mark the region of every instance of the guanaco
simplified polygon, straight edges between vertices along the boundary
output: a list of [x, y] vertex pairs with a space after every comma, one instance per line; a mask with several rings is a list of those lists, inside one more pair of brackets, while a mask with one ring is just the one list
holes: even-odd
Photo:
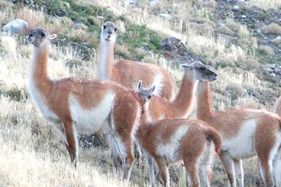
[[[276, 156], [281, 144], [281, 120], [278, 115], [262, 110], [240, 109], [232, 109], [219, 112], [215, 112], [212, 107], [212, 99], [210, 86], [208, 81], [200, 81], [197, 87], [197, 107], [196, 112], [197, 118], [204, 121], [221, 133], [223, 140], [219, 156], [225, 169], [230, 183], [232, 187], [239, 186], [244, 186], [244, 175], [242, 161], [244, 159], [252, 157], [257, 155], [259, 161], [260, 169], [265, 186], [269, 187], [274, 185], [273, 174], [274, 170], [273, 165], [273, 161]], [[281, 174], [279, 168], [279, 177]]]
[[155, 93], [157, 93], [168, 100], [172, 99], [174, 95], [175, 85], [175, 81], [172, 75], [166, 70], [156, 65], [148, 63], [144, 63], [122, 59], [115, 63], [114, 62], [114, 52], [115, 44], [117, 37], [117, 28], [115, 24], [111, 22], [107, 22], [103, 24], [101, 29], [100, 40], [100, 53], [99, 60], [97, 66], [97, 79], [102, 80], [109, 79], [117, 82], [128, 88], [135, 89], [136, 86], [139, 80], [142, 80], [146, 86], [156, 85]]
[[[281, 147], [279, 147], [277, 155], [274, 160], [273, 163], [273, 171], [275, 182], [275, 186], [281, 186]], [[281, 116], [281, 97], [279, 97], [276, 102], [275, 105], [274, 112], [279, 115], [280, 118]]]
[[165, 186], [170, 186], [168, 167], [172, 164], [181, 161], [183, 161], [186, 171], [186, 186], [198, 187], [201, 186], [210, 186], [210, 182], [208, 179], [208, 171], [210, 166], [210, 162], [205, 162], [206, 158], [210, 159], [211, 154], [213, 146], [212, 142], [214, 143], [216, 152], [219, 152], [222, 140], [218, 132], [213, 128], [209, 126], [204, 122], [199, 120], [177, 119], [166, 119], [149, 122], [146, 118], [146, 116], [149, 112], [147, 105], [154, 89], [144, 89], [142, 82], [138, 83], [138, 94], [142, 109], [141, 125], [139, 127], [137, 131], [136, 137], [139, 143], [146, 153], [153, 158], [157, 165], [159, 170], [157, 178], [160, 183]]
[[206, 80], [211, 81], [215, 81], [217, 78], [217, 74], [210, 70], [207, 66], [200, 62], [198, 61], [189, 64], [184, 64], [181, 66], [184, 71], [179, 90], [175, 98], [171, 102], [161, 97], [154, 95], [150, 100], [148, 106], [149, 113], [147, 117], [152, 121], [163, 119], [172, 118], [170, 119], [179, 118], [187, 118], [190, 114], [193, 108], [193, 104], [196, 87], [198, 82]]
[[54, 123], [61, 131], [64, 135], [65, 139], [65, 143], [70, 156], [71, 161], [76, 165], [78, 160], [78, 151], [77, 132], [91, 133], [101, 129], [110, 132], [104, 132], [112, 135], [111, 137], [114, 141], [112, 148], [114, 159], [116, 164], [121, 159], [124, 172], [123, 177], [129, 179], [132, 165], [134, 158], [132, 150], [132, 143], [134, 140], [134, 134], [139, 124], [140, 110], [140, 106], [134, 95], [124, 87], [120, 85], [106, 81], [88, 80], [81, 80], [72, 78], [68, 78], [57, 80], [51, 80], [47, 74], [47, 68], [49, 49], [49, 39], [55, 38], [55, 35], [51, 35], [44, 29], [40, 28], [36, 28], [31, 30], [27, 40], [32, 43], [34, 47], [29, 79], [29, 91], [31, 98], [46, 119]]

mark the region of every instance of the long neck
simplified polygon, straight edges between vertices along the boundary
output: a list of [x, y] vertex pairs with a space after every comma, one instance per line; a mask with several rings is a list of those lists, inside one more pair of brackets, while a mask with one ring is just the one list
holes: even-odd
[[148, 107], [149, 103], [140, 103], [141, 105], [141, 113], [140, 124], [141, 124], [138, 129], [137, 132], [136, 136], [140, 144], [142, 144], [145, 140], [149, 132], [151, 127], [151, 123], [148, 118], [148, 111], [149, 113]]
[[196, 114], [198, 119], [202, 119], [203, 120], [207, 118], [208, 117], [212, 116], [214, 112], [213, 111], [212, 100], [212, 96], [209, 83], [210, 82], [206, 81], [204, 82], [199, 82], [197, 88], [197, 103]]
[[42, 92], [46, 91], [46, 89], [49, 89], [51, 85], [51, 81], [50, 81], [47, 76], [47, 72], [48, 52], [48, 46], [47, 44], [39, 48], [35, 47], [33, 51], [33, 56], [30, 72], [29, 82], [31, 87], [34, 88], [34, 87], [38, 89]]
[[194, 80], [193, 77], [194, 76], [190, 73], [184, 73], [180, 87], [180, 88], [176, 97], [172, 103], [171, 103], [173, 107], [177, 112], [178, 115], [187, 117], [190, 113], [191, 112], [193, 107], [193, 103], [195, 92], [195, 88], [198, 82], [198, 80]]
[[100, 46], [100, 54], [97, 69], [97, 79], [102, 80], [110, 79], [110, 78], [112, 71], [114, 60], [114, 43], [108, 42], [101, 39]]

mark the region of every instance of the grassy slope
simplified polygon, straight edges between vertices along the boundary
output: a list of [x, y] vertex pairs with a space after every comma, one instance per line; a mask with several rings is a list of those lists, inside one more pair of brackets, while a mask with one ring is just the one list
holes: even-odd
[[[159, 41], [166, 36], [172, 34], [184, 40], [187, 48], [195, 54], [210, 62], [216, 68], [220, 78], [214, 85], [215, 94], [215, 104], [217, 108], [222, 109], [232, 106], [247, 106], [271, 109], [276, 97], [280, 95], [280, 89], [276, 89], [277, 83], [262, 80], [257, 74], [256, 70], [261, 62], [258, 54], [250, 52], [257, 50], [256, 39], [247, 28], [231, 19], [224, 22], [227, 27], [226, 31], [236, 31], [238, 35], [238, 45], [229, 45], [223, 36], [216, 39], [213, 35], [216, 28], [212, 15], [215, 6], [209, 5], [201, 5], [186, 14], [184, 2], [179, 1], [179, 5], [171, 12], [179, 19], [175, 22], [159, 18], [156, 13], [166, 10], [169, 5], [164, 3], [155, 8], [149, 8], [146, 4], [137, 8], [126, 7], [119, 1], [107, 1], [97, 2], [94, 7], [91, 2], [75, 3], [71, 0], [59, 1], [52, 0], [47, 9], [40, 11], [44, 1], [38, 1], [36, 6], [24, 6], [14, 5], [6, 1], [0, 2], [0, 8], [5, 11], [0, 14], [0, 23], [4, 24], [10, 20], [19, 17], [26, 19], [34, 25], [38, 25], [46, 27], [53, 32], [58, 33], [59, 37], [52, 49], [49, 67], [51, 78], [61, 78], [67, 76], [93, 78], [95, 71], [95, 63], [97, 59], [100, 26], [104, 20], [111, 20], [117, 22], [121, 29], [119, 36], [116, 55], [120, 57], [138, 60], [168, 62], [163, 59], [159, 50]], [[57, 132], [39, 114], [30, 100], [27, 91], [27, 75], [31, 50], [30, 46], [23, 45], [23, 41], [21, 37], [14, 39], [1, 34], [0, 41], [0, 105], [4, 107], [0, 111], [0, 142], [2, 146], [0, 154], [0, 186], [84, 186], [88, 185], [99, 186], [123, 186], [111, 173], [111, 168], [107, 150], [94, 149], [81, 152], [81, 165], [75, 170], [70, 164], [64, 147], [60, 142]], [[133, 172], [133, 183], [141, 186], [148, 181], [144, 177], [145, 171], [135, 168]], [[226, 178], [220, 165], [216, 164], [214, 185], [219, 185], [219, 181], [225, 181]], [[57, 19], [52, 16], [63, 7], [68, 13], [67, 17]], [[246, 162], [246, 172], [256, 171], [255, 161]], [[254, 177], [248, 177], [246, 186], [254, 186]], [[172, 69], [173, 74], [179, 79], [180, 71]], [[74, 26], [73, 21], [80, 23], [79, 27]], [[186, 20], [186, 16], [190, 17], [187, 22], [183, 24], [182, 20]], [[99, 15], [105, 18], [100, 20]]]

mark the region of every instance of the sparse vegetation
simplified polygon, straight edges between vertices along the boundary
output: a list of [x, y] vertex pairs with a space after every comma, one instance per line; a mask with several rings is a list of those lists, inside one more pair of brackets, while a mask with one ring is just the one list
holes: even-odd
[[[220, 110], [232, 107], [243, 106], [254, 108], [267, 108], [270, 112], [276, 99], [281, 93], [279, 79], [265, 77], [260, 71], [260, 65], [276, 64], [281, 65], [280, 51], [281, 46], [280, 31], [281, 24], [269, 22], [259, 25], [252, 23], [247, 24], [225, 11], [221, 12], [221, 17], [215, 17], [214, 12], [218, 10], [217, 1], [194, 1], [193, 5], [189, 2], [182, 0], [173, 3], [167, 0], [160, 1], [155, 5], [151, 5], [149, 1], [133, 4], [118, 0], [93, 1], [85, 0], [54, 0], [48, 1], [34, 0], [32, 4], [25, 4], [23, 0], [13, 4], [9, 0], [0, 1], [0, 27], [14, 19], [21, 18], [29, 22], [31, 27], [39, 26], [47, 28], [51, 32], [60, 35], [54, 42], [50, 53], [49, 74], [53, 79], [71, 76], [91, 79], [95, 77], [95, 65], [97, 61], [100, 27], [103, 22], [108, 20], [117, 22], [120, 27], [116, 51], [116, 57], [168, 65], [172, 62], [163, 58], [159, 43], [167, 36], [174, 36], [180, 38], [192, 54], [201, 58], [215, 69], [219, 76], [218, 81], [213, 84], [215, 108]], [[28, 70], [31, 53], [31, 48], [24, 43], [24, 36], [11, 37], [0, 32], [0, 143], [2, 147], [0, 153], [0, 186], [125, 186], [114, 173], [113, 175], [108, 150], [101, 148], [95, 148], [81, 151], [81, 163], [76, 170], [71, 166], [66, 150], [60, 140], [59, 135], [50, 124], [42, 118], [31, 101], [27, 92]], [[239, 5], [243, 11], [258, 7], [265, 10], [258, 14], [259, 20], [268, 20], [268, 12], [280, 9], [280, 1], [250, 0], [248, 5], [244, 7]], [[132, 182], [129, 186], [144, 186], [148, 182], [146, 166], [143, 170], [135, 166], [132, 175]], [[258, 173], [250, 174], [257, 170], [256, 161], [252, 160], [246, 163], [246, 186], [256, 186]], [[219, 162], [215, 163], [213, 186], [222, 186], [227, 181], [226, 176]], [[181, 71], [174, 68], [170, 70], [176, 78], [178, 83], [181, 76]], [[264, 41], [265, 36], [269, 36], [261, 46], [260, 41]]]

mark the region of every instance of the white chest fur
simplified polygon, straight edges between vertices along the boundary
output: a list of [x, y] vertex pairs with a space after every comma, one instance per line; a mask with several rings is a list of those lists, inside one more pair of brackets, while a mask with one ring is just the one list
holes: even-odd
[[[186, 126], [181, 126], [183, 127], [179, 127], [171, 137], [169, 142], [165, 144], [161, 143], [163, 142], [161, 139], [159, 144], [157, 147], [157, 154], [158, 154], [163, 157], [168, 161], [177, 161], [179, 158], [179, 149], [182, 137], [187, 133], [188, 129], [188, 127]], [[158, 136], [156, 139], [159, 138]]]
[[36, 61], [35, 63], [33, 59], [32, 63], [30, 75], [29, 80], [29, 93], [33, 102], [34, 102], [39, 109], [43, 116], [48, 120], [54, 122], [58, 122], [59, 120], [58, 116], [52, 111], [51, 111], [47, 105], [44, 100], [45, 99], [43, 95], [41, 94], [39, 89], [37, 88], [36, 83], [33, 78], [33, 75]]
[[89, 133], [94, 132], [100, 129], [101, 127], [106, 121], [110, 115], [110, 113], [112, 110], [114, 103], [115, 94], [111, 92], [108, 92], [102, 99], [97, 106], [96, 106], [92, 108], [86, 108], [88, 109], [83, 108], [75, 96], [71, 95], [69, 99], [69, 103], [71, 115], [74, 122], [75, 122], [75, 126], [78, 131], [78, 132]]

